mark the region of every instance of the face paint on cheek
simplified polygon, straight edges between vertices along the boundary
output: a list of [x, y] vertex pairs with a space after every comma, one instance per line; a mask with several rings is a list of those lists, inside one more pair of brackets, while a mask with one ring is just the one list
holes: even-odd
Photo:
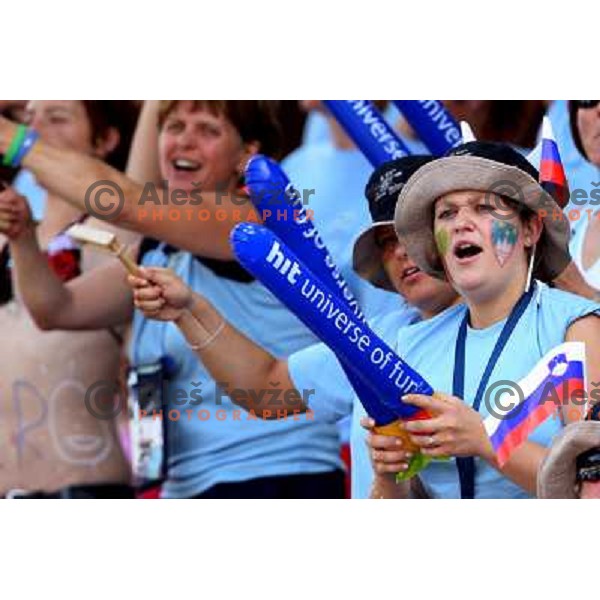
[[453, 279], [450, 273], [447, 268], [446, 261], [447, 263], [447, 257], [451, 244], [451, 234], [445, 229], [440, 228], [435, 231], [434, 235], [436, 246], [441, 257], [442, 262], [446, 276], [449, 282], [452, 283]]
[[500, 266], [503, 267], [513, 253], [517, 243], [518, 237], [518, 231], [515, 225], [510, 223], [493, 219], [491, 226], [491, 238], [494, 252]]
[[450, 247], [450, 235], [447, 230], [443, 229], [437, 229], [434, 234], [436, 244], [438, 251], [442, 257], [445, 257]]

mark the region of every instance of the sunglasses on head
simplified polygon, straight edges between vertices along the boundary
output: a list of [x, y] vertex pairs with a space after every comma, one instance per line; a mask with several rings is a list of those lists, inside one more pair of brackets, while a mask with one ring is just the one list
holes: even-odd
[[600, 100], [577, 100], [579, 101], [574, 101], [575, 104], [578, 109], [588, 109], [595, 108], [600, 102]]

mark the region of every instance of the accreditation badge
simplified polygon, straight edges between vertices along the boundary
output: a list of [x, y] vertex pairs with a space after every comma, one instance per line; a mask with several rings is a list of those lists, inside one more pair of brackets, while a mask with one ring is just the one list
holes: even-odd
[[165, 427], [164, 414], [167, 409], [164, 405], [165, 371], [163, 362], [137, 366], [131, 370], [128, 381], [130, 393], [128, 405], [130, 434], [131, 438], [131, 460], [134, 485], [141, 488], [157, 484], [164, 480], [166, 473], [165, 444]]

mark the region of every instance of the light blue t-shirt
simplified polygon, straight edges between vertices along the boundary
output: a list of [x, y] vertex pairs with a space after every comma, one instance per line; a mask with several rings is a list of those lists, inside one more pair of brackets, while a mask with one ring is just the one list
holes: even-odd
[[[288, 371], [296, 389], [315, 389], [315, 394], [310, 397], [309, 406], [314, 411], [316, 419], [334, 422], [348, 415], [352, 415], [350, 442], [351, 452], [351, 478], [352, 498], [364, 499], [369, 497], [373, 477], [373, 473], [366, 443], [366, 433], [359, 423], [366, 414], [343, 370], [332, 351], [324, 344], [318, 344], [292, 354], [288, 360]], [[414, 309], [397, 311], [374, 319], [369, 323], [374, 332], [390, 345], [394, 343], [399, 329], [420, 319], [419, 313]]]
[[302, 146], [306, 146], [324, 143], [331, 143], [331, 136], [330, 129], [327, 117], [321, 112], [317, 110], [311, 110], [307, 115], [302, 138]]
[[[154, 363], [166, 354], [173, 358], [175, 373], [167, 385], [169, 410], [179, 411], [180, 420], [167, 419], [168, 477], [162, 492], [164, 497], [189, 497], [199, 494], [218, 483], [235, 482], [270, 476], [328, 472], [343, 467], [339, 454], [339, 441], [335, 424], [317, 420], [305, 415], [267, 421], [256, 418], [233, 403], [226, 393], [219, 393], [213, 380], [174, 324], [146, 320], [137, 310], [134, 316], [130, 358], [133, 365]], [[162, 250], [163, 246], [145, 253], [143, 265], [169, 266], [193, 289], [207, 298], [234, 327], [280, 359], [312, 343], [316, 340], [301, 323], [293, 316], [259, 282], [243, 283], [219, 276], [187, 252], [176, 252], [167, 257]], [[284, 407], [283, 398], [271, 398], [274, 413]], [[193, 392], [201, 395], [201, 403], [192, 402]]]
[[[564, 341], [567, 329], [577, 318], [599, 311], [599, 305], [583, 298], [539, 284], [533, 298], [517, 325], [493, 370], [488, 386], [500, 380], [518, 381], [527, 375], [546, 353]], [[405, 327], [398, 332], [397, 352], [431, 384], [435, 390], [451, 394], [454, 370], [455, 348], [458, 331], [467, 309], [464, 304], [448, 309], [430, 320]], [[465, 401], [471, 405], [482, 376], [505, 321], [501, 321], [486, 329], [476, 330], [469, 327], [466, 340]], [[460, 488], [455, 458], [448, 461], [434, 461], [419, 474], [429, 496], [441, 498], [460, 498]], [[483, 460], [476, 459], [476, 498], [528, 498], [528, 494]], [[560, 419], [550, 418], [530, 434], [529, 440], [547, 447], [561, 427]], [[483, 401], [479, 410], [484, 419], [489, 413]]]

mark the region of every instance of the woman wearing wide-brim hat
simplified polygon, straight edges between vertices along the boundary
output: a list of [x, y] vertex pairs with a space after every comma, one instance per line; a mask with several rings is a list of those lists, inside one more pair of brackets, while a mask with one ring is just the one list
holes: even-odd
[[538, 497], [548, 499], [595, 499], [600, 498], [600, 422], [593, 420], [569, 424], [554, 440], [549, 452], [541, 464], [538, 476]]
[[451, 154], [424, 166], [413, 175], [400, 194], [395, 217], [396, 229], [419, 268], [435, 276], [448, 279], [466, 302], [451, 308], [434, 318], [399, 332], [398, 346], [404, 358], [441, 393], [435, 397], [409, 396], [405, 400], [428, 410], [435, 416], [431, 420], [409, 423], [406, 428], [413, 433], [428, 432], [412, 439], [427, 454], [435, 457], [450, 456], [450, 461], [434, 461], [420, 475], [431, 497], [526, 497], [536, 493], [537, 471], [552, 438], [569, 419], [579, 418], [582, 411], [566, 405], [559, 414], [538, 427], [500, 470], [482, 422], [496, 401], [493, 390], [499, 382], [516, 382], [525, 377], [547, 352], [564, 341], [583, 341], [586, 345], [588, 382], [600, 377], [600, 319], [596, 318], [599, 305], [585, 299], [547, 286], [570, 262], [568, 247], [569, 227], [555, 201], [537, 184], [538, 173], [519, 153], [504, 145], [472, 141], [455, 149]]

